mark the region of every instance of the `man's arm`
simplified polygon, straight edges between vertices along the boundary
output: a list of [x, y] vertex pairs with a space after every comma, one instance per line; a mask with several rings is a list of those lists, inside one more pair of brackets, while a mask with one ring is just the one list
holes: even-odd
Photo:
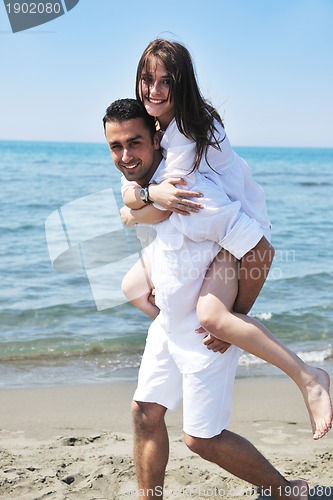
[[137, 186], [132, 185], [127, 188], [123, 194], [123, 199], [124, 203], [128, 208], [133, 209], [139, 209], [143, 207], [146, 205], [142, 199], [141, 200], [140, 193], [141, 188], [138, 184]]

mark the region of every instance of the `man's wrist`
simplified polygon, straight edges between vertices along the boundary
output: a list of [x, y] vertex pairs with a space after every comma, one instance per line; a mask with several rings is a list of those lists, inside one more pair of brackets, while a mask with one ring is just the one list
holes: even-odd
[[153, 181], [144, 186], [140, 189], [140, 197], [142, 201], [147, 204], [151, 204], [155, 202], [154, 201], [150, 196], [150, 192], [149, 189], [152, 185], [156, 185], [158, 183], [155, 181]]
[[151, 196], [151, 187], [158, 184], [156, 181], [154, 181], [150, 182], [147, 186], [148, 194], [148, 198], [150, 203], [154, 203], [154, 201]]
[[140, 199], [146, 204], [151, 204], [152, 202], [149, 197], [149, 183], [148, 185], [140, 188], [140, 192], [139, 193], [140, 195]]

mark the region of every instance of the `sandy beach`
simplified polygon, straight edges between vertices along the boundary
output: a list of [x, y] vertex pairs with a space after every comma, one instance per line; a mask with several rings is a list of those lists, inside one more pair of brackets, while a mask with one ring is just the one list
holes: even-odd
[[[0, 390], [0, 453], [1, 457], [0, 488], [0, 499], [31, 500], [43, 499], [60, 500], [119, 500], [137, 498], [137, 489], [132, 453], [132, 443], [130, 404], [135, 384], [127, 382], [114, 384], [74, 386], [30, 389]], [[307, 414], [300, 394], [289, 380], [280, 379], [237, 379], [234, 394], [233, 417], [229, 428], [247, 438], [256, 445], [275, 466], [288, 478], [302, 478], [308, 481], [312, 488], [318, 486], [312, 498], [333, 498], [333, 432], [319, 441], [313, 441]], [[167, 415], [170, 438], [170, 458], [165, 482], [164, 498], [183, 499], [221, 498], [228, 499], [246, 496], [256, 499], [261, 497], [250, 485], [232, 476], [215, 465], [204, 461], [190, 452], [184, 445], [182, 437], [181, 409]]]

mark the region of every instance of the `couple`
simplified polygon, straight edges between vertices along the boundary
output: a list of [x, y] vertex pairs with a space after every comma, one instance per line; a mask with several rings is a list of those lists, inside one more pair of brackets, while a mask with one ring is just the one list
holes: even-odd
[[[138, 386], [133, 399], [132, 410], [133, 415], [136, 471], [141, 499], [148, 498], [161, 498], [169, 450], [167, 430], [164, 419], [167, 409], [174, 409], [183, 399], [183, 424], [186, 446], [203, 458], [216, 464], [245, 481], [269, 491], [273, 497], [291, 500], [308, 498], [308, 487], [305, 481], [300, 480], [288, 481], [269, 463], [251, 443], [226, 429], [230, 418], [233, 383], [241, 350], [234, 345], [230, 345], [208, 335], [203, 343], [203, 336], [193, 333], [198, 326], [196, 306], [206, 272], [211, 262], [220, 251], [220, 247], [213, 237], [195, 242], [188, 236], [181, 221], [182, 215], [165, 213], [158, 224], [139, 227], [145, 248], [144, 257], [147, 268], [147, 289], [151, 287], [150, 278], [155, 289], [157, 315], [149, 330], [139, 374]], [[164, 161], [160, 149], [160, 134], [156, 133], [154, 117], [148, 115], [142, 104], [132, 99], [124, 99], [115, 102], [109, 107], [103, 120], [106, 136], [114, 163], [128, 181], [142, 187], [138, 196], [147, 203], [143, 210], [150, 209], [146, 186], [150, 183], [160, 180]], [[204, 212], [209, 210], [216, 194], [215, 189], [208, 181], [204, 189]], [[125, 208], [121, 212], [124, 222], [131, 219], [133, 211]]]

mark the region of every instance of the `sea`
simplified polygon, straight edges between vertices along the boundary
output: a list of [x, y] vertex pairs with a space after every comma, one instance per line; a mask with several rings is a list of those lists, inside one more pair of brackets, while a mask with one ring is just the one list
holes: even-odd
[[[120, 284], [124, 266], [140, 258], [140, 252], [120, 223], [118, 210], [121, 205], [119, 173], [113, 164], [106, 144], [0, 141], [1, 216], [0, 277], [0, 389], [131, 381], [136, 379], [150, 320], [125, 300], [120, 291]], [[276, 251], [274, 263], [267, 281], [250, 314], [262, 322], [282, 341], [308, 363], [327, 369], [333, 376], [333, 257], [333, 149], [246, 147], [234, 148], [251, 166], [254, 177], [264, 189], [273, 228], [273, 244]], [[276, 377], [285, 376], [276, 368], [251, 355], [243, 353], [237, 377]], [[88, 253], [102, 255], [101, 260], [90, 258]], [[107, 268], [107, 278], [102, 284], [99, 280]]]

